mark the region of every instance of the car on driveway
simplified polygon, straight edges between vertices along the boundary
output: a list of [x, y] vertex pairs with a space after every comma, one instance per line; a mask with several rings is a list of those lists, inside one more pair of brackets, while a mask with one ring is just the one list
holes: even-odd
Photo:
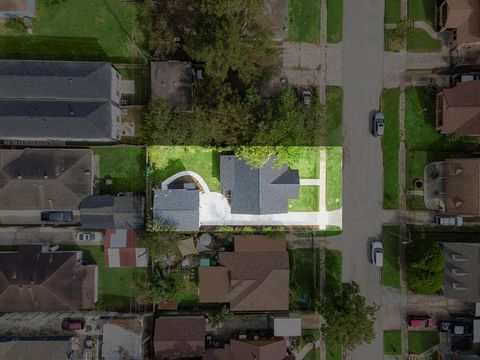
[[421, 316], [409, 315], [407, 318], [408, 326], [414, 328], [425, 328], [429, 329], [434, 327], [435, 325], [434, 321], [433, 320], [430, 316]]
[[102, 240], [103, 238], [103, 234], [100, 232], [81, 232], [77, 234], [77, 240], [80, 241], [85, 241]]
[[451, 216], [437, 215], [435, 219], [436, 224], [442, 226], [462, 226], [463, 224], [463, 218], [459, 216]]
[[84, 318], [73, 318], [67, 317], [62, 321], [62, 325], [61, 325], [63, 330], [81, 330], [85, 328], [86, 323]]
[[384, 130], [385, 122], [383, 114], [379, 112], [376, 112], [373, 117], [372, 124], [372, 134], [376, 137], [380, 137], [384, 135]]
[[383, 246], [382, 242], [377, 241], [373, 241], [371, 245], [371, 258], [372, 264], [373, 264], [378, 267], [383, 267], [383, 259], [384, 253]]
[[441, 332], [449, 332], [450, 334], [457, 335], [464, 335], [471, 334], [472, 330], [472, 328], [471, 324], [464, 322], [456, 322], [444, 321], [440, 321], [438, 325], [438, 330]]

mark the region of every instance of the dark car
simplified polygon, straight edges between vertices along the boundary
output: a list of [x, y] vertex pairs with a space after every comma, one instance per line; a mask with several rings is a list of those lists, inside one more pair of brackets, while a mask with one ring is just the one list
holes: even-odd
[[73, 213], [70, 211], [46, 211], [41, 213], [41, 221], [60, 222], [71, 222], [73, 218]]
[[85, 328], [85, 319], [83, 318], [66, 318], [62, 321], [62, 325], [61, 325], [63, 330], [81, 330]]
[[440, 321], [438, 325], [438, 330], [442, 332], [448, 332], [454, 335], [464, 335], [471, 334], [472, 328], [471, 324], [467, 323], [460, 322]]
[[434, 326], [434, 322], [430, 316], [418, 316], [410, 315], [407, 317], [408, 325], [409, 326], [415, 328], [433, 328]]

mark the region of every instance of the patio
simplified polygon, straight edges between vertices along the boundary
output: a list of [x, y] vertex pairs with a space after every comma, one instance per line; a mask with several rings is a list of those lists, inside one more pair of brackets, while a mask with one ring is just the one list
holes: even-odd
[[444, 211], [445, 209], [444, 199], [445, 191], [445, 161], [430, 162], [425, 168], [424, 173], [424, 199], [425, 205], [428, 209], [436, 211]]

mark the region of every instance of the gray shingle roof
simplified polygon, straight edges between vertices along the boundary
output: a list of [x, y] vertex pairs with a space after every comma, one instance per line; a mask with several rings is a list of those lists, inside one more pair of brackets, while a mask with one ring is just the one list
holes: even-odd
[[2, 0], [0, 3], [0, 19], [9, 16], [15, 16], [22, 17], [26, 16], [31, 17], [35, 17], [35, 0]]
[[176, 189], [168, 190], [154, 189], [154, 198], [153, 215], [155, 219], [160, 219], [182, 231], [195, 231], [199, 229], [199, 208], [200, 204], [199, 197], [199, 190], [194, 190]]
[[232, 213], [243, 214], [263, 214], [288, 213], [288, 199], [293, 199], [298, 197], [299, 191], [299, 177], [298, 170], [293, 170], [284, 165], [277, 169], [273, 165], [275, 158], [273, 157], [262, 167], [259, 169], [252, 168], [244, 161], [231, 155], [222, 155], [220, 159], [220, 170], [222, 191], [231, 190], [231, 205]]

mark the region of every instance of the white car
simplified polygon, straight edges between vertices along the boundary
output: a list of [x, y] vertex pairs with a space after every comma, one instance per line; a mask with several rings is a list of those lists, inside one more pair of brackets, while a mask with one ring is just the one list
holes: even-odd
[[373, 241], [371, 245], [371, 256], [372, 262], [375, 266], [379, 267], [383, 267], [383, 261], [384, 253], [383, 246], [382, 242], [377, 241]]
[[305, 106], [309, 107], [311, 103], [312, 93], [309, 91], [303, 91], [302, 94], [302, 100]]
[[383, 114], [377, 111], [373, 117], [373, 119], [372, 132], [375, 137], [380, 137], [384, 135], [384, 131], [385, 121]]
[[442, 216], [438, 215], [435, 219], [436, 220], [436, 224], [442, 226], [462, 226], [463, 224], [463, 218], [459, 216]]
[[101, 241], [103, 238], [103, 233], [99, 232], [81, 232], [77, 234], [77, 240], [80, 241], [91, 241], [96, 240]]

